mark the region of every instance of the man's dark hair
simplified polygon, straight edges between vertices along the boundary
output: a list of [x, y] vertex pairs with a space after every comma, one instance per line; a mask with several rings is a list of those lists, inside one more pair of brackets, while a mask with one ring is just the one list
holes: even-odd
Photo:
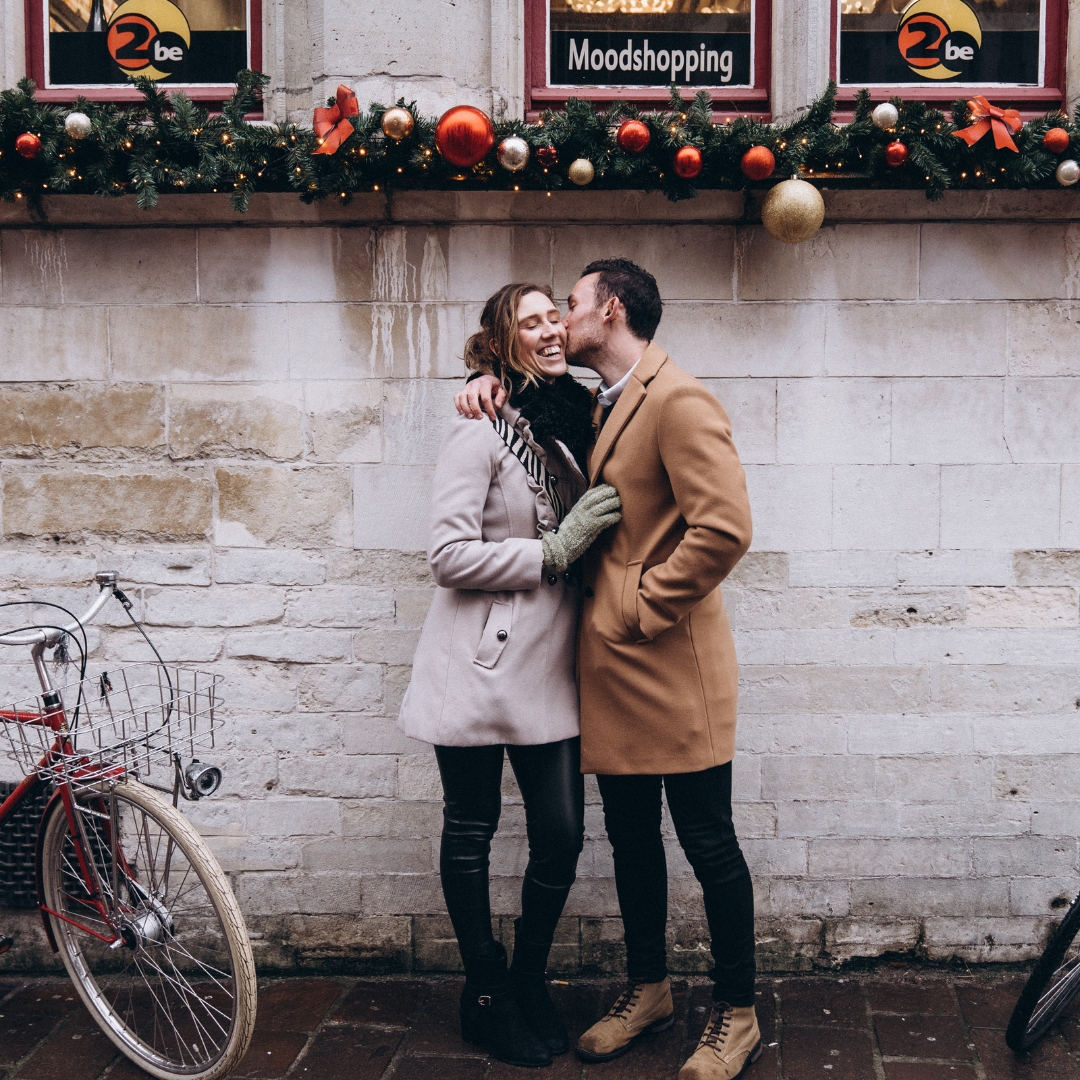
[[581, 275], [599, 274], [595, 287], [597, 303], [601, 305], [613, 296], [617, 297], [625, 308], [628, 328], [637, 338], [647, 341], [651, 340], [661, 319], [663, 306], [655, 278], [646, 271], [627, 259], [615, 258], [594, 261], [587, 265]]

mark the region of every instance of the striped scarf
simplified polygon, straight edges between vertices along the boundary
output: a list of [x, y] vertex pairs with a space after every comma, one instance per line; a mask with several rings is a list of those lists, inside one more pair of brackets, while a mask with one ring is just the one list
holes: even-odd
[[541, 486], [547, 494], [557, 519], [561, 523], [567, 511], [556, 489], [558, 479], [550, 475], [544, 465], [518, 432], [500, 417], [492, 422], [496, 432], [511, 452], [523, 465], [533, 480]]

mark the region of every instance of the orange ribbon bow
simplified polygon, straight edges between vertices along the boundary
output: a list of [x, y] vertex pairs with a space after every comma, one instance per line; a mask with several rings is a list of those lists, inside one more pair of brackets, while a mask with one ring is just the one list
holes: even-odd
[[359, 115], [360, 111], [355, 93], [345, 85], [339, 85], [336, 94], [336, 103], [329, 108], [315, 108], [313, 126], [320, 143], [314, 154], [333, 154], [347, 138], [353, 134], [354, 129], [348, 118]]
[[995, 145], [997, 149], [1008, 148], [1015, 152], [1019, 152], [1010, 134], [1020, 131], [1022, 124], [1018, 110], [1014, 109], [1003, 110], [989, 104], [985, 97], [979, 96], [967, 101], [973, 123], [967, 128], [954, 132], [956, 136], [964, 140], [971, 147], [989, 131], [993, 131]]

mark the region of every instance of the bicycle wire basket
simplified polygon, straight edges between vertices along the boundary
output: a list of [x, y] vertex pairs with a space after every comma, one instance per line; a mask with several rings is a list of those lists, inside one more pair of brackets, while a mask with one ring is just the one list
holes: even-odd
[[[162, 769], [171, 781], [175, 754], [182, 759], [196, 756], [196, 750], [215, 748], [218, 731], [224, 722], [217, 713], [222, 703], [217, 690], [223, 676], [197, 670], [142, 664], [108, 670], [60, 688], [62, 710], [50, 709], [40, 694], [0, 707], [0, 723], [10, 756], [26, 775], [37, 774], [41, 779], [98, 785], [103, 781], [117, 781], [130, 774], [144, 781]], [[65, 743], [62, 754], [51, 750], [58, 736]]]

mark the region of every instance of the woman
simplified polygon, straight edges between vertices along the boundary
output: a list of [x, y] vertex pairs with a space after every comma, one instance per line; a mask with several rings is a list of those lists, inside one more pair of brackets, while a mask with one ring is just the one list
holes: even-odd
[[[517, 283], [500, 289], [484, 306], [480, 331], [469, 338], [464, 359], [471, 370], [499, 371], [509, 396], [494, 423], [454, 417], [442, 444], [433, 483], [429, 561], [438, 588], [426, 619], [398, 724], [408, 736], [433, 743], [445, 794], [440, 866], [443, 891], [464, 964], [467, 981], [461, 999], [462, 1035], [502, 1060], [516, 1065], [546, 1065], [570, 1047], [566, 1029], [548, 997], [544, 973], [555, 929], [573, 880], [583, 841], [583, 781], [579, 767], [579, 709], [574, 673], [579, 584], [569, 569], [602, 531], [620, 519], [618, 494], [608, 484], [585, 493], [585, 454], [593, 439], [590, 394], [566, 372], [564, 325], [548, 289]], [[504, 747], [524, 798], [529, 850], [511, 969], [492, 933], [488, 885], [488, 850], [499, 820]]]

